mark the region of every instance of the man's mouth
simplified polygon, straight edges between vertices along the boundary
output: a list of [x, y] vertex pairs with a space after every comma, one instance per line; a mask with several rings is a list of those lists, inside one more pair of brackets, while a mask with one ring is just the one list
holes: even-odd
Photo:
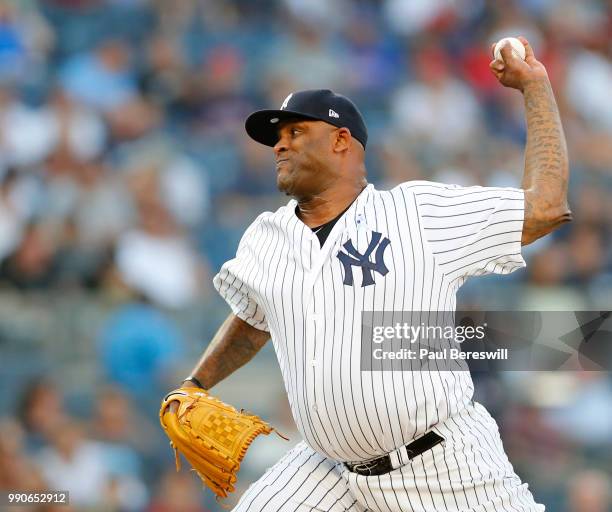
[[283, 163], [288, 162], [288, 159], [280, 159], [276, 161], [276, 168], [278, 169]]

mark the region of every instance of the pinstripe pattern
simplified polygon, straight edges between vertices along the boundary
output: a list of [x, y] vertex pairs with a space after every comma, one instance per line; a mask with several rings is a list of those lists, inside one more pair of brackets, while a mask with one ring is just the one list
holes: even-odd
[[366, 477], [349, 472], [341, 465], [312, 450], [306, 443], [300, 443], [289, 452], [258, 481], [247, 490], [234, 510], [235, 512], [344, 511], [362, 512], [367, 510], [374, 512], [460, 512], [544, 512], [544, 506], [535, 504], [526, 484], [521, 483], [504, 453], [495, 422], [480, 404], [472, 403], [433, 429], [445, 438], [445, 442], [413, 459], [400, 468], [385, 475]]
[[[335, 225], [322, 248], [314, 234], [295, 215], [295, 200], [274, 213], [262, 213], [244, 234], [235, 259], [225, 264], [213, 282], [236, 314], [259, 329], [269, 330], [278, 357], [294, 418], [306, 442], [314, 449], [337, 460], [351, 461], [366, 460], [396, 449], [463, 408], [472, 397], [473, 385], [466, 372], [410, 372], [409, 364], [393, 372], [360, 372], [361, 312], [365, 310], [428, 312], [413, 316], [414, 323], [440, 321], [435, 311], [454, 311], [456, 291], [469, 277], [489, 272], [507, 273], [525, 264], [520, 255], [523, 192], [519, 189], [460, 187], [414, 181], [384, 192], [368, 186]], [[355, 286], [343, 286], [344, 268], [336, 256], [348, 239], [361, 254], [365, 253], [375, 230], [391, 240], [383, 260], [390, 272], [384, 277], [374, 272], [375, 286], [360, 287], [360, 269], [355, 267]]]
[[[294, 418], [313, 459], [322, 464], [309, 478], [299, 470], [291, 481], [282, 483], [301, 495], [311, 491], [307, 481], [324, 478], [335, 489], [334, 473], [324, 461], [362, 461], [386, 454], [431, 429], [461, 416], [472, 399], [473, 386], [469, 372], [411, 371], [410, 362], [401, 362], [396, 371], [361, 372], [361, 311], [412, 311], [414, 324], [440, 321], [439, 316], [455, 311], [457, 290], [469, 277], [490, 273], [506, 274], [524, 265], [520, 245], [523, 217], [523, 191], [511, 188], [461, 187], [418, 181], [404, 183], [390, 191], [378, 191], [370, 184], [340, 218], [321, 247], [317, 236], [296, 217], [294, 199], [274, 213], [262, 213], [244, 234], [235, 258], [224, 264], [213, 283], [237, 316], [259, 329], [270, 331]], [[472, 467], [464, 450], [443, 451], [427, 468], [411, 465], [411, 473], [401, 475], [403, 495], [411, 488], [412, 510], [460, 510], [503, 496], [509, 501], [509, 493], [491, 484], [444, 487], [439, 475], [453, 475], [462, 482], [486, 482], [492, 467], [508, 470], [492, 453]], [[343, 285], [347, 270], [337, 256], [349, 240], [359, 254], [365, 254], [375, 231], [390, 241], [383, 255], [388, 274], [373, 272], [374, 286], [362, 286], [362, 268], [352, 267], [353, 285]], [[374, 510], [396, 510], [401, 500], [393, 484], [391, 494], [382, 493], [369, 479], [367, 486], [351, 489], [346, 498]], [[326, 498], [313, 488], [311, 496], [325, 502], [338, 499], [334, 509], [348, 504], [330, 489]], [[278, 503], [271, 510], [286, 510], [294, 500]], [[290, 473], [288, 469], [278, 479], [286, 479]], [[384, 320], [394, 321], [389, 312]]]
[[318, 454], [302, 442], [290, 451], [243, 494], [239, 503], [233, 510], [243, 512], [274, 511], [280, 512], [316, 510], [333, 512], [348, 511], [359, 512], [365, 510], [352, 495], [342, 476], [343, 466]]

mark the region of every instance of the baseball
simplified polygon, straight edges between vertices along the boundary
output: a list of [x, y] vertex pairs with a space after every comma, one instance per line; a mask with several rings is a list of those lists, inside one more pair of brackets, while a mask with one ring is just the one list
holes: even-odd
[[494, 50], [494, 58], [497, 60], [504, 60], [501, 54], [501, 50], [507, 41], [511, 44], [513, 55], [521, 60], [525, 60], [526, 53], [525, 48], [523, 44], [519, 39], [512, 37], [508, 37], [500, 40], [496, 43]]

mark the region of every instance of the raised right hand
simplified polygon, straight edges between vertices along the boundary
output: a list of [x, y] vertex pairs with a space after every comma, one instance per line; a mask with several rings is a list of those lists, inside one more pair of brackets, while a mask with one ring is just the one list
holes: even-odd
[[[526, 52], [526, 56], [524, 61], [513, 54], [511, 44], [507, 43], [502, 47], [501, 52], [503, 60], [493, 60], [489, 66], [492, 72], [501, 84], [505, 86], [523, 91], [525, 87], [530, 81], [541, 80], [548, 80], [548, 76], [544, 65], [535, 58], [533, 50], [528, 41], [523, 37], [518, 37], [525, 47]], [[492, 54], [495, 47], [495, 42], [491, 48]]]

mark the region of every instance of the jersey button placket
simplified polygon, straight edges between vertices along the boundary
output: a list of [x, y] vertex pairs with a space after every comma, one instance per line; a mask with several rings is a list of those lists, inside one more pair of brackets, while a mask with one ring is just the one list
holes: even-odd
[[311, 313], [309, 316], [311, 332], [312, 332], [312, 338], [315, 343], [311, 344], [312, 350], [311, 357], [309, 361], [309, 375], [310, 383], [309, 388], [312, 393], [312, 404], [311, 408], [314, 412], [318, 411], [316, 392], [317, 378], [317, 370], [318, 362], [315, 351], [315, 347], [320, 349], [320, 347], [316, 347], [315, 342], [322, 342], [320, 335], [321, 328], [320, 323], [323, 319], [321, 314]]

